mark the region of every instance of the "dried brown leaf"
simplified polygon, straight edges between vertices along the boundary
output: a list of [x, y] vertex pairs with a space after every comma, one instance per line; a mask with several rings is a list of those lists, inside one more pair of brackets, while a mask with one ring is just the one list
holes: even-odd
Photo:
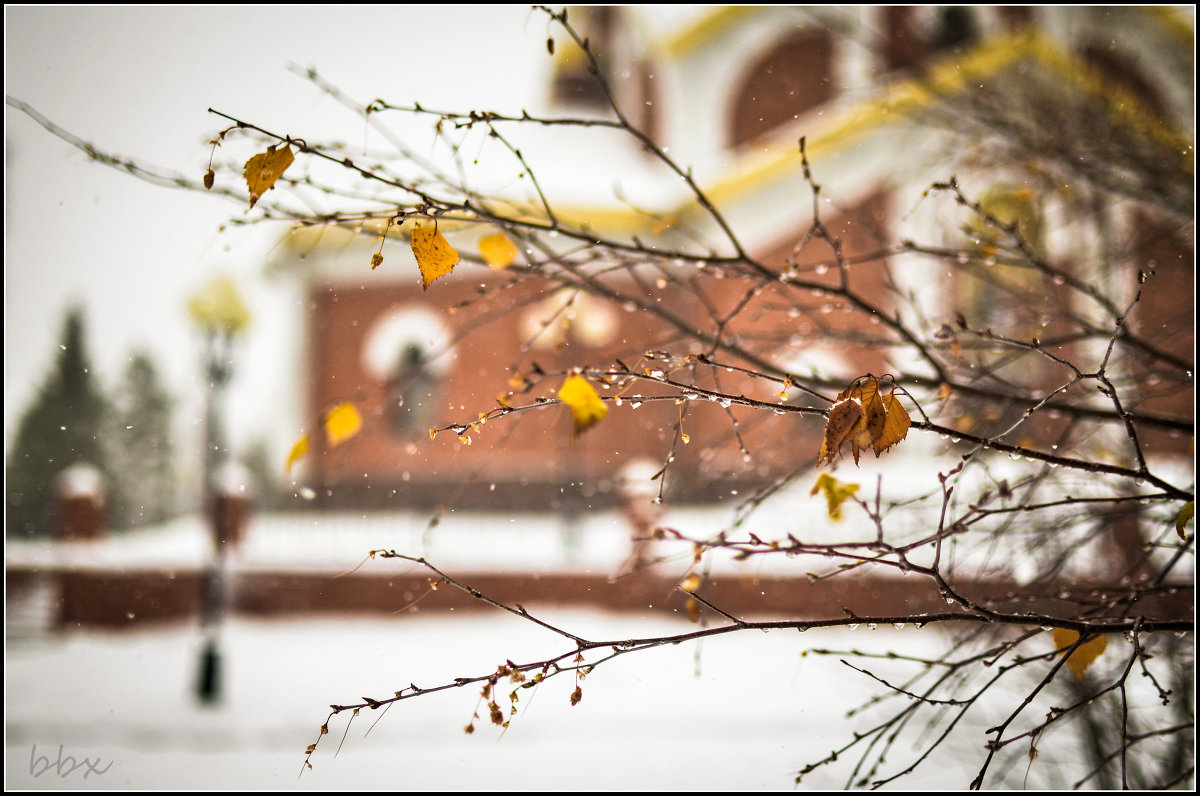
[[824, 439], [817, 463], [832, 463], [836, 458], [840, 448], [855, 432], [863, 413], [862, 407], [858, 401], [852, 398], [845, 398], [840, 400], [831, 407], [826, 426]]
[[883, 397], [882, 402], [886, 415], [882, 428], [878, 436], [873, 438], [872, 446], [877, 456], [904, 439], [911, 424], [911, 419], [894, 393]]

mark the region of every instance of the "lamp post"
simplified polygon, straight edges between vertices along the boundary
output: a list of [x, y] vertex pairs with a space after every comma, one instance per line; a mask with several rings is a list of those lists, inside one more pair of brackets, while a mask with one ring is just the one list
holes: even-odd
[[233, 340], [250, 322], [250, 314], [233, 281], [227, 277], [217, 277], [192, 296], [188, 303], [189, 314], [203, 337], [202, 367], [206, 386], [204, 469], [202, 510], [209, 523], [214, 552], [206, 578], [202, 609], [202, 622], [205, 638], [197, 684], [197, 698], [201, 703], [210, 704], [218, 701], [221, 691], [221, 661], [219, 649], [219, 628], [226, 605], [226, 546], [223, 539], [219, 512], [217, 477], [227, 452], [222, 424], [223, 393], [233, 374]]

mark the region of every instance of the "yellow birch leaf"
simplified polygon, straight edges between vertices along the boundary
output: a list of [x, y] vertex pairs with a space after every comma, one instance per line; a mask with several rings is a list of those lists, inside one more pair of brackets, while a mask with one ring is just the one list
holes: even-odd
[[482, 258], [493, 270], [502, 270], [512, 264], [517, 257], [519, 252], [515, 244], [503, 232], [496, 232], [482, 238], [479, 243], [479, 251]]
[[294, 465], [300, 460], [306, 456], [309, 450], [310, 442], [309, 436], [306, 432], [294, 443], [287, 457], [285, 467], [285, 475], [290, 477], [290, 473]]
[[819, 492], [824, 492], [827, 501], [829, 517], [836, 522], [842, 518], [841, 505], [858, 491], [859, 484], [841, 482], [828, 473], [822, 472], [815, 483], [809, 495], [815, 495]]
[[278, 179], [294, 161], [294, 156], [288, 144], [281, 149], [277, 149], [273, 146], [269, 146], [266, 152], [258, 154], [247, 161], [244, 167], [244, 176], [250, 192], [250, 206], [253, 207], [261, 196], [268, 190], [272, 188]]
[[606, 416], [608, 408], [588, 381], [581, 376], [575, 375], [568, 378], [558, 392], [558, 398], [571, 408], [574, 421], [574, 433], [582, 432], [601, 420]]
[[[702, 604], [693, 596], [689, 596], [685, 602], [685, 612], [689, 620], [693, 623], [698, 623], [702, 617]], [[701, 576], [695, 573], [689, 573], [680, 584], [680, 588], [689, 595], [694, 592], [700, 587], [702, 580]]]
[[1185, 528], [1188, 521], [1192, 519], [1194, 515], [1194, 500], [1188, 502], [1181, 510], [1176, 521], [1176, 529], [1181, 540], [1186, 541], [1187, 537]]
[[872, 438], [872, 446], [877, 456], [904, 439], [911, 424], [911, 419], [894, 393], [882, 397], [881, 402], [885, 410], [885, 418], [880, 433]]
[[432, 229], [416, 226], [411, 233], [411, 247], [421, 272], [423, 289], [427, 289], [433, 281], [450, 273], [460, 260], [459, 254], [446, 240], [435, 225]]
[[362, 419], [360, 414], [353, 404], [346, 401], [335, 406], [326, 413], [324, 424], [327, 439], [330, 447], [335, 447], [356, 435], [362, 427]]
[[[1102, 634], [1093, 638], [1076, 648], [1067, 660], [1067, 666], [1071, 670], [1078, 680], [1082, 680], [1084, 674], [1091, 664], [1105, 651], [1107, 644], [1107, 636]], [[1063, 649], [1071, 646], [1078, 640], [1079, 636], [1078, 632], [1068, 629], [1054, 628], [1053, 633], [1053, 643], [1057, 649]]]

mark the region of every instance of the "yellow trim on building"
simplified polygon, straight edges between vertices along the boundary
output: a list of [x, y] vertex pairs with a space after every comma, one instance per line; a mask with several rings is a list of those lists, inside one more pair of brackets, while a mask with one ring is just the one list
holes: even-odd
[[1193, 20], [1188, 19], [1177, 7], [1167, 6], [1147, 6], [1140, 8], [1180, 43], [1190, 47], [1194, 46], [1195, 34]]
[[666, 37], [656, 45], [658, 49], [665, 56], [675, 59], [683, 57], [706, 42], [715, 38], [722, 31], [749, 15], [758, 12], [762, 8], [751, 6], [722, 6], [711, 9], [701, 17], [684, 28]]
[[[1132, 94], [1097, 75], [1083, 61], [1065, 52], [1045, 36], [1020, 31], [986, 42], [964, 57], [947, 59], [935, 64], [924, 77], [895, 84], [883, 97], [847, 110], [842, 116], [805, 141], [809, 158], [827, 158], [853, 145], [869, 133], [911, 113], [929, 107], [943, 97], [964, 91], [968, 84], [993, 75], [1026, 57], [1104, 103], [1109, 112], [1123, 123], [1149, 137], [1165, 150], [1180, 154], [1182, 167], [1194, 172], [1194, 142], [1170, 128]], [[786, 131], [778, 131], [759, 142], [758, 148], [739, 157], [723, 177], [704, 188], [708, 197], [718, 205], [734, 202], [780, 180], [795, 178], [801, 167], [798, 146], [799, 126], [789, 126]]]
[[[968, 90], [968, 85], [992, 76], [1025, 58], [1067, 81], [1077, 89], [1101, 101], [1114, 117], [1181, 157], [1181, 167], [1194, 171], [1194, 141], [1170, 128], [1137, 97], [1101, 77], [1083, 61], [1058, 47], [1051, 39], [1023, 29], [985, 42], [963, 56], [949, 57], [933, 64], [922, 78], [899, 81], [874, 100], [845, 109], [807, 138], [806, 148], [810, 159], [826, 159], [852, 146], [871, 133], [954, 94]], [[752, 144], [754, 148], [739, 156], [721, 177], [702, 187], [709, 199], [719, 206], [732, 204], [780, 181], [796, 180], [801, 168], [797, 137], [803, 132], [798, 125], [790, 125]], [[581, 229], [594, 229], [605, 234], [643, 234], [655, 237], [683, 217], [691, 217], [696, 210], [690, 197], [683, 205], [663, 211], [661, 217], [629, 207], [609, 205], [556, 205], [555, 212], [560, 221]], [[756, 8], [752, 7], [717, 7], [684, 30], [664, 40], [661, 46], [674, 58], [685, 54]], [[1194, 37], [1186, 20], [1168, 8], [1159, 17], [1187, 28], [1189, 41]], [[307, 236], [293, 237], [290, 248], [306, 248]], [[462, 226], [446, 218], [448, 227]], [[529, 218], [543, 218], [535, 210]], [[560, 49], [557, 58], [568, 57]]]
[[[1029, 34], [1016, 32], [985, 43], [964, 57], [943, 60], [932, 67], [924, 79], [907, 80], [894, 85], [880, 98], [849, 108], [816, 135], [807, 137], [806, 148], [810, 158], [820, 159], [829, 157], [855, 144], [866, 135], [915, 111], [932, 105], [942, 96], [959, 92], [967, 83], [995, 73], [1027, 54]], [[799, 126], [789, 126], [786, 132], [777, 132], [762, 141], [758, 149], [741, 156], [728, 170], [730, 176], [719, 179], [706, 191], [710, 199], [719, 204], [735, 201], [781, 179], [791, 179], [801, 168], [798, 146]]]
[[1082, 92], [1090, 95], [1104, 105], [1109, 113], [1131, 128], [1151, 139], [1165, 150], [1179, 154], [1184, 160], [1183, 166], [1194, 173], [1194, 142], [1174, 129], [1139, 98], [1123, 87], [1113, 83], [1091, 69], [1084, 62], [1059, 48], [1048, 40], [1039, 37], [1032, 44], [1034, 56], [1042, 66], [1059, 74]]

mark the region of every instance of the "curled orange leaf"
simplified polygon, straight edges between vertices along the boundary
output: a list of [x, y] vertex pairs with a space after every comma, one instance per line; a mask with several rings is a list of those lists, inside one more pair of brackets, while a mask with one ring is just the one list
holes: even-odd
[[818, 458], [818, 464], [834, 463], [843, 445], [850, 444], [855, 464], [859, 463], [861, 452], [869, 448], [878, 456], [905, 438], [911, 425], [911, 419], [893, 392], [884, 396], [881, 391], [879, 380], [867, 375], [856, 380], [838, 396], [828, 415], [824, 436]]
[[862, 417], [863, 412], [861, 404], [856, 400], [839, 396], [839, 400], [830, 409], [825, 431], [824, 439], [817, 463], [833, 463], [843, 443], [850, 439]]

